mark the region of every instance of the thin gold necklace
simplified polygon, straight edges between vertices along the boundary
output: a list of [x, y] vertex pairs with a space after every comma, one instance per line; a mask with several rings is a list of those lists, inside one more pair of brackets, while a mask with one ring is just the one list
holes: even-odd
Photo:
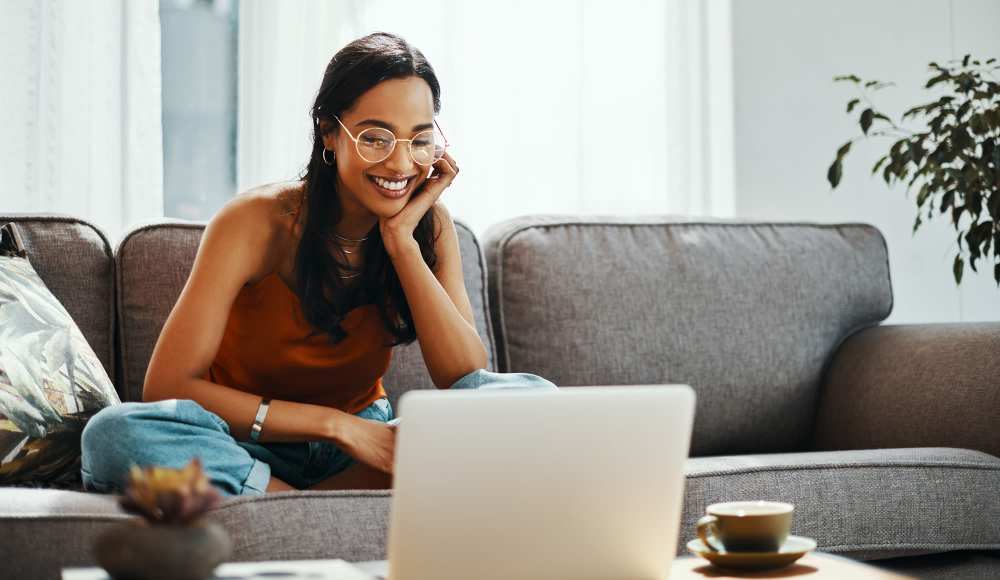
[[348, 250], [342, 242], [346, 242], [356, 246], [367, 240], [369, 236], [358, 239], [353, 239], [342, 236], [334, 232], [332, 239], [328, 234], [327, 238], [339, 245], [345, 254], [353, 254], [357, 251]]
[[353, 239], [342, 236], [334, 232], [333, 235], [339, 240], [348, 242], [353, 243], [359, 243], [367, 240], [369, 236], [364, 237], [359, 239]]
[[[333, 238], [328, 237], [332, 242], [335, 238], [337, 244], [345, 254], [350, 255], [356, 253], [356, 250], [348, 250], [343, 243], [337, 243], [340, 242], [346, 242], [356, 246], [367, 240], [369, 236], [358, 239], [353, 239], [342, 236], [334, 232], [333, 234]], [[350, 279], [361, 275], [361, 272], [357, 272], [346, 276], [338, 273], [338, 277], [342, 279]]]

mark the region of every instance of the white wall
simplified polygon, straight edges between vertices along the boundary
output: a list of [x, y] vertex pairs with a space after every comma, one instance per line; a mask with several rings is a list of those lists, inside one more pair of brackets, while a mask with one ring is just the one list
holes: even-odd
[[870, 178], [870, 168], [892, 141], [878, 140], [856, 144], [846, 162], [842, 184], [832, 192], [824, 176], [838, 146], [860, 132], [854, 118], [844, 113], [847, 100], [855, 96], [852, 85], [831, 82], [834, 75], [855, 73], [864, 78], [896, 81], [898, 86], [876, 93], [875, 105], [894, 118], [910, 106], [932, 100], [922, 88], [928, 77], [926, 63], [959, 58], [968, 52], [983, 58], [1000, 56], [1000, 0], [839, 0], [835, 2], [793, 0], [732, 0], [734, 86], [736, 215], [745, 218], [827, 222], [854, 221], [874, 224], [882, 230], [888, 242], [895, 301], [891, 323], [1000, 320], [1000, 290], [993, 281], [990, 263], [976, 276], [967, 267], [961, 288], [957, 289], [950, 270], [956, 248], [954, 229], [946, 220], [923, 225], [914, 237], [911, 232], [917, 208], [912, 196], [907, 200], [903, 188], [888, 188], [880, 177]]

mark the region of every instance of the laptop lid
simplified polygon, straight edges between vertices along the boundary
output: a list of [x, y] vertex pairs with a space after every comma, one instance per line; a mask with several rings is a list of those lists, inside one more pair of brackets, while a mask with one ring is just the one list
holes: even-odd
[[401, 423], [397, 437], [389, 548], [389, 580], [443, 579], [666, 578], [676, 550], [684, 481], [684, 463], [688, 455], [695, 403], [694, 392], [685, 385], [577, 387], [558, 390], [410, 391], [400, 401]]

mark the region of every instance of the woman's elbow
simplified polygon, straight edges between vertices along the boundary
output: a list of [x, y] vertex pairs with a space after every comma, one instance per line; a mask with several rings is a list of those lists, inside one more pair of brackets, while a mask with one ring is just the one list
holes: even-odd
[[167, 377], [163, 377], [152, 373], [148, 373], [144, 381], [142, 389], [142, 402], [153, 402], [170, 399], [185, 398], [180, 395], [181, 388], [180, 387], [181, 381]]

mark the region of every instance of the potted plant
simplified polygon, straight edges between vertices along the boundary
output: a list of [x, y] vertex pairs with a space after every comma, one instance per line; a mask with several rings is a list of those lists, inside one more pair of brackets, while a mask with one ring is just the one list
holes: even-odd
[[95, 554], [98, 562], [112, 578], [155, 580], [203, 580], [212, 576], [214, 569], [231, 554], [231, 542], [224, 529], [217, 524], [204, 522], [203, 515], [221, 502], [221, 494], [209, 483], [197, 458], [182, 469], [174, 469], [154, 466], [145, 468], [133, 467], [120, 504], [125, 510], [142, 517], [115, 526], [100, 535], [95, 544]]
[[[880, 172], [887, 185], [905, 184], [907, 195], [916, 188], [917, 213], [913, 228], [914, 234], [925, 220], [948, 219], [957, 233], [958, 247], [952, 269], [955, 282], [960, 285], [966, 263], [976, 272], [979, 259], [993, 265], [993, 277], [1000, 286], [1000, 83], [995, 73], [1000, 67], [994, 57], [982, 62], [967, 55], [960, 61], [951, 61], [945, 67], [933, 62], [928, 65], [932, 74], [924, 89], [945, 88], [943, 94], [928, 103], [915, 106], [904, 112], [897, 122], [877, 109], [872, 99], [873, 93], [894, 84], [850, 75], [836, 76], [833, 81], [854, 83], [860, 94], [847, 103], [847, 114], [858, 110], [858, 123], [862, 134], [841, 145], [827, 173], [827, 179], [834, 189], [841, 182], [843, 162], [854, 142], [871, 137], [883, 137], [894, 141], [886, 153], [872, 167], [872, 176]], [[919, 124], [919, 130], [903, 127], [907, 121]]]

